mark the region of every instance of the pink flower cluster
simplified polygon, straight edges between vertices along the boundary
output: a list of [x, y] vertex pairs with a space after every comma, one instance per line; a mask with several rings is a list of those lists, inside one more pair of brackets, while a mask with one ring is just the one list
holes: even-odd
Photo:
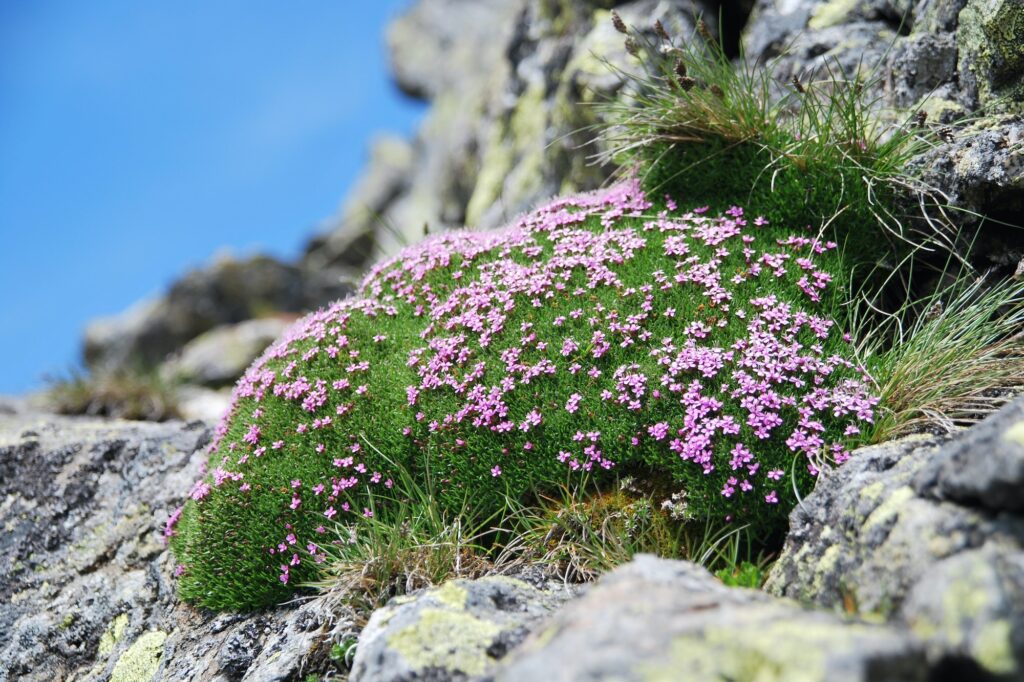
[[[629, 462], [659, 457], [680, 480], [709, 482], [722, 508], [736, 512], [778, 504], [791, 487], [789, 461], [799, 455], [808, 474], [849, 457], [841, 439], [871, 419], [878, 399], [871, 394], [869, 377], [842, 354], [845, 343], [832, 320], [817, 313], [832, 276], [820, 263], [837, 245], [811, 237], [785, 233], [759, 218], [749, 222], [740, 207], [714, 217], [705, 210], [652, 213], [652, 203], [634, 182], [599, 193], [559, 200], [527, 215], [503, 231], [464, 231], [435, 236], [374, 268], [365, 278], [360, 295], [305, 317], [257, 361], [235, 387], [233, 408], [218, 427], [211, 449], [213, 472], [193, 487], [189, 504], [202, 505], [221, 488], [252, 495], [252, 467], [265, 457], [321, 457], [325, 464], [319, 476], [283, 482], [281, 534], [260, 550], [276, 558], [281, 581], [287, 584], [297, 566], [324, 561], [324, 522], [370, 515], [357, 494], [368, 487], [393, 485], [392, 473], [360, 443], [374, 405], [379, 349], [401, 354], [410, 379], [389, 397], [407, 418], [387, 426], [412, 449], [476, 453], [458, 462], [479, 462], [479, 476], [470, 484], [494, 485], [524, 463], [600, 473]], [[263, 408], [273, 401], [293, 403], [298, 418], [285, 429], [273, 426]], [[404, 346], [382, 331], [388, 320], [416, 320], [418, 335]], [[355, 325], [369, 320], [382, 328], [370, 341], [354, 342]], [[448, 482], [470, 472], [447, 470]], [[178, 511], [165, 530], [172, 537]]]

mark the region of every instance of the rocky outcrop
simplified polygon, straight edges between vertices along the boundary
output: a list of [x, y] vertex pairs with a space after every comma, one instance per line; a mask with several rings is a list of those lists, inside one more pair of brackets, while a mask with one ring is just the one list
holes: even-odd
[[[805, 82], [836, 76], [861, 79], [876, 102], [880, 117], [899, 122], [908, 121], [915, 112], [924, 112], [927, 124], [938, 133], [931, 147], [910, 162], [908, 170], [921, 178], [928, 193], [923, 207], [936, 203], [952, 206], [953, 223], [963, 230], [961, 252], [971, 254], [982, 269], [994, 266], [1011, 275], [1024, 256], [1024, 242], [1020, 230], [1000, 223], [1019, 224], [1024, 211], [1024, 147], [1021, 143], [1024, 101], [1024, 6], [1017, 0], [798, 0], [789, 2], [758, 0], [744, 36], [747, 59], [774, 64], [777, 83], [788, 83], [793, 77]], [[922, 208], [920, 195], [907, 196], [900, 210], [914, 217]], [[931, 208], [932, 218], [941, 215]]]
[[973, 672], [977, 679], [1024, 679], [1024, 517], [1020, 494], [1024, 489], [1024, 401], [1019, 401], [948, 443], [918, 438], [861, 450], [844, 466], [830, 473], [792, 514], [786, 548], [772, 570], [766, 588], [769, 592], [834, 609], [873, 614], [908, 628], [926, 643], [933, 666]]
[[513, 649], [543, 620], [574, 594], [574, 590], [565, 585], [541, 580], [531, 584], [521, 579], [499, 576], [490, 576], [474, 580], [455, 580], [411, 596], [397, 598], [374, 614], [360, 636], [350, 680], [354, 682], [377, 682], [419, 679], [445, 680], [484, 676], [494, 671], [504, 657]]
[[5, 531], [0, 537], [0, 680], [109, 680], [116, 682], [147, 680], [281, 680], [298, 678], [299, 673], [332, 671], [329, 632], [350, 625], [335, 621], [319, 599], [295, 608], [284, 608], [244, 615], [203, 613], [177, 601], [173, 581], [174, 564], [163, 542], [162, 530], [168, 514], [198, 474], [207, 454], [201, 449], [211, 434], [201, 422], [156, 424], [19, 414], [0, 414], [0, 523]]
[[[927, 679], [923, 647], [911, 636], [883, 626], [854, 621], [821, 611], [811, 611], [756, 591], [726, 587], [705, 570], [690, 563], [641, 556], [612, 572], [539, 624], [536, 619], [562, 598], [504, 578], [457, 582], [399, 601], [376, 613], [359, 640], [352, 682], [395, 682], [412, 679], [521, 681], [550, 680], [690, 680], [694, 682], [726, 680], [864, 682], [910, 682]], [[526, 635], [527, 630], [533, 631], [522, 644], [507, 651]]]
[[281, 313], [299, 313], [345, 296], [351, 289], [336, 270], [309, 271], [264, 256], [245, 259], [221, 258], [209, 267], [192, 271], [173, 285], [165, 296], [138, 304], [120, 316], [98, 320], [89, 325], [85, 333], [84, 356], [87, 364], [92, 371], [151, 370], [192, 339], [216, 327]]
[[220, 387], [232, 384], [258, 356], [286, 330], [294, 321], [293, 317], [277, 316], [250, 320], [231, 325], [219, 326], [189, 341], [180, 352], [162, 364], [159, 370], [163, 380], [212, 387]]

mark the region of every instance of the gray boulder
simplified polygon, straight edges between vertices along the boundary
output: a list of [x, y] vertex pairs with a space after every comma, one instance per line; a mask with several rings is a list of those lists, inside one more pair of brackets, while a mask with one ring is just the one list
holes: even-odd
[[616, 93], [623, 83], [602, 60], [624, 69], [638, 67], [623, 49], [623, 37], [612, 28], [609, 10], [614, 5], [626, 22], [648, 31], [657, 18], [681, 39], [692, 34], [694, 17], [703, 13], [713, 25], [719, 5], [709, 0], [634, 0], [627, 2], [582, 0], [420, 0], [388, 30], [388, 40], [395, 79], [405, 92], [430, 100], [430, 108], [411, 147], [403, 150], [389, 142], [386, 150], [375, 144], [364, 181], [358, 182], [328, 231], [308, 244], [304, 263], [333, 263], [362, 250], [349, 249], [349, 244], [374, 244], [362, 264], [371, 262], [421, 238], [424, 232], [463, 227], [494, 228], [544, 200], [567, 191], [594, 189], [607, 180], [613, 168], [593, 165], [588, 158], [600, 149], [589, 144], [595, 136], [585, 128], [598, 121], [594, 104]]
[[292, 680], [307, 672], [325, 673], [335, 669], [327, 654], [332, 634], [353, 626], [316, 598], [297, 608], [280, 608], [253, 613], [219, 615], [199, 611], [177, 601], [173, 577], [174, 563], [163, 542], [162, 531], [167, 515], [179, 504], [207, 457], [202, 448], [211, 435], [205, 424], [172, 422], [160, 424], [22, 414], [0, 414], [0, 524], [6, 530], [0, 538], [0, 682], [70, 679], [133, 682], [152, 680]]
[[910, 682], [927, 679], [923, 651], [913, 637], [889, 627], [855, 621], [824, 612], [805, 609], [792, 602], [776, 599], [757, 591], [726, 587], [703, 569], [691, 563], [642, 556], [600, 579], [583, 597], [567, 605], [517, 649], [494, 675], [496, 682], [611, 680], [677, 680], [717, 682], [724, 680], [756, 680], [760, 682]]
[[307, 242], [302, 262], [303, 269], [312, 271], [335, 267], [358, 267], [366, 264], [376, 249], [376, 231], [391, 229], [383, 220], [384, 213], [406, 190], [413, 171], [414, 149], [411, 143], [401, 138], [386, 136], [377, 139], [372, 143], [366, 169], [351, 191], [340, 214], [331, 221], [333, 228]]
[[160, 374], [167, 381], [218, 387], [234, 383], [261, 353], [283, 333], [294, 320], [290, 317], [278, 316], [249, 320], [231, 325], [222, 325], [202, 334], [189, 342], [175, 355], [160, 367]]
[[479, 678], [492, 672], [509, 651], [519, 644], [537, 624], [573, 595], [573, 591], [561, 585], [546, 584], [538, 587], [518, 579], [502, 576], [491, 576], [473, 580], [454, 580], [409, 596], [393, 599], [386, 607], [375, 611], [360, 637], [350, 679], [354, 682], [396, 682], [415, 679], [452, 680]]
[[160, 298], [138, 304], [120, 316], [98, 320], [90, 324], [85, 333], [84, 358], [92, 371], [128, 371], [153, 369], [169, 355], [197, 336], [220, 325], [232, 324], [278, 312], [299, 313], [345, 296], [352, 288], [341, 282], [339, 272], [307, 272], [264, 255], [246, 259], [220, 258], [208, 267], [192, 271], [172, 285], [167, 294]]
[[843, 467], [829, 473], [793, 513], [783, 554], [770, 572], [767, 591], [825, 607], [874, 615], [906, 626], [926, 643], [932, 665], [958, 667], [998, 679], [1024, 679], [1024, 521], [1015, 492], [1024, 490], [1020, 464], [1021, 448], [1016, 440], [1024, 415], [1024, 401], [1018, 401], [987, 421], [946, 443], [932, 438], [915, 438], [860, 450]]

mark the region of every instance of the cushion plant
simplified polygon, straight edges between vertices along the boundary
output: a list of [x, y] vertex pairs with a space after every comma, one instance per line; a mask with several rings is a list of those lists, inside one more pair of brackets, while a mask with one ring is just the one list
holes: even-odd
[[874, 418], [869, 376], [852, 361], [851, 340], [834, 320], [840, 271], [837, 244], [786, 225], [774, 225], [735, 206], [716, 216], [706, 209], [680, 211], [671, 199], [652, 199], [634, 181], [598, 193], [557, 200], [497, 232], [458, 231], [432, 237], [377, 266], [367, 275], [357, 295], [299, 320], [241, 379], [209, 450], [209, 469], [166, 525], [184, 598], [212, 608], [249, 607], [277, 602], [316, 576], [331, 544], [349, 539], [403, 475], [429, 482], [438, 505], [485, 518], [516, 500], [585, 480], [610, 483], [627, 474], [662, 490], [683, 494], [686, 517], [776, 530], [823, 466], [846, 459], [846, 440]]

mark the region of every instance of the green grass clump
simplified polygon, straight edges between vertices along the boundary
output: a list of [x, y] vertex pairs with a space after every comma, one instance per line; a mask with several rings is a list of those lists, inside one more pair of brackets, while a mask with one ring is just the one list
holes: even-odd
[[894, 264], [917, 246], [947, 249], [952, 245], [950, 223], [941, 217], [921, 221], [900, 212], [898, 198], [914, 195], [925, 200], [914, 204], [927, 207], [939, 199], [937, 193], [907, 171], [908, 161], [936, 144], [936, 138], [913, 111], [904, 126], [881, 120], [879, 98], [865, 95], [879, 76], [864, 69], [850, 75], [826, 64], [817, 72], [782, 84], [774, 79], [772, 67], [730, 60], [720, 43], [698, 22], [698, 32], [688, 40], [674, 40], [664, 32], [655, 40], [625, 27], [626, 39], [643, 70], [638, 73], [621, 72], [631, 94], [602, 105], [604, 118], [612, 123], [597, 126], [603, 146], [602, 162], [615, 162], [630, 173], [638, 173], [646, 190], [653, 194], [667, 192], [687, 203], [708, 204], [714, 211], [738, 204], [777, 223], [817, 229], [843, 246], [847, 268], [882, 258]]
[[595, 195], [559, 200], [503, 231], [435, 236], [373, 270], [358, 296], [303, 319], [252, 367], [236, 388], [234, 405], [211, 446], [209, 474], [192, 489], [189, 502], [166, 529], [179, 564], [181, 594], [188, 600], [216, 608], [260, 605], [282, 600], [299, 584], [315, 580], [336, 546], [335, 523], [358, 537], [382, 513], [373, 502], [393, 494], [399, 470], [430, 485], [440, 513], [467, 523], [508, 516], [509, 507], [588, 479], [608, 487], [625, 475], [644, 481], [666, 498], [680, 491], [686, 520], [744, 525], [759, 533], [779, 530], [799, 496], [809, 491], [819, 468], [848, 456], [843, 444], [874, 411], [865, 376], [851, 360], [852, 347], [833, 321], [835, 244], [745, 215], [736, 207], [723, 214], [659, 210], [633, 182]]
[[115, 371], [103, 371], [86, 374], [73, 372], [69, 377], [51, 380], [44, 399], [48, 407], [61, 414], [99, 416], [123, 419], [157, 421], [180, 418], [177, 393], [174, 386], [163, 380], [152, 372], [135, 372], [128, 370]]
[[877, 443], [920, 431], [950, 432], [977, 422], [1024, 390], [1024, 283], [1015, 280], [1001, 281], [986, 277], [958, 279], [926, 296], [908, 303], [880, 323], [871, 321], [871, 335], [863, 335], [863, 344], [858, 353], [878, 383], [877, 392], [881, 399], [878, 419], [864, 435], [866, 442]]

